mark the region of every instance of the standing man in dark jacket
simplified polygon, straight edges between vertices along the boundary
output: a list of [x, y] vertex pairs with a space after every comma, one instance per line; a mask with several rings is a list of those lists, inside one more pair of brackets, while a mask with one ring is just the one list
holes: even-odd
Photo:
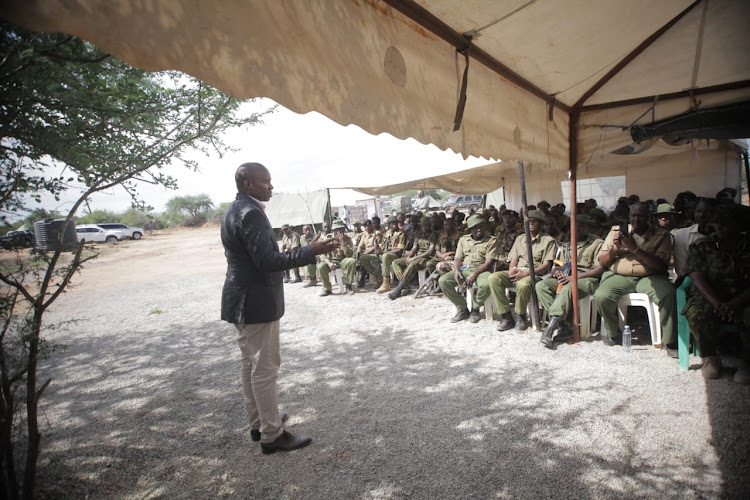
[[260, 163], [244, 163], [237, 169], [235, 176], [238, 193], [236, 199], [227, 210], [222, 223], [221, 235], [228, 266], [222, 294], [221, 319], [233, 323], [238, 332], [238, 342], [242, 356], [242, 381], [245, 404], [250, 422], [252, 440], [261, 442], [262, 452], [267, 454], [279, 451], [289, 451], [306, 446], [312, 441], [309, 437], [296, 437], [282, 428], [283, 415], [279, 415], [276, 382], [280, 364], [279, 331], [280, 318], [284, 315], [283, 271], [315, 263], [315, 255], [335, 250], [338, 245], [337, 240], [319, 240], [310, 245], [283, 253], [279, 252], [276, 236], [265, 213], [265, 203], [272, 197], [271, 173]]

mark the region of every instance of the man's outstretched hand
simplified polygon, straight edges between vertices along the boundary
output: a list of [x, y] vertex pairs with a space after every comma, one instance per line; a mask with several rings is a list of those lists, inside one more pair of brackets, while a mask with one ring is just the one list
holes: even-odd
[[327, 239], [323, 240], [313, 241], [310, 245], [313, 249], [316, 255], [318, 255], [334, 251], [340, 246], [340, 241], [333, 239]]

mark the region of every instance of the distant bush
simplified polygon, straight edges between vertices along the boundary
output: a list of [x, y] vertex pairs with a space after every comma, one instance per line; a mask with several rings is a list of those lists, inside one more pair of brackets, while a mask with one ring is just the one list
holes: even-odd
[[88, 214], [81, 217], [76, 217], [76, 225], [87, 224], [110, 223], [116, 222], [120, 222], [120, 216], [116, 213], [105, 210], [96, 210]]

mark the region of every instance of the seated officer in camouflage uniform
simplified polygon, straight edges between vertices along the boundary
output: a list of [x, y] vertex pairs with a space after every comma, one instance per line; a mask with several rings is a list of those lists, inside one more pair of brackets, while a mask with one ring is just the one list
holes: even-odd
[[495, 233], [498, 243], [498, 260], [496, 266], [497, 271], [509, 269], [509, 263], [508, 256], [512, 247], [517, 237], [524, 232], [522, 227], [520, 227], [518, 213], [512, 210], [506, 210], [502, 216], [503, 222], [501, 231]]
[[[312, 232], [312, 229], [310, 225], [305, 225], [302, 229], [303, 234], [300, 237], [300, 242], [301, 246], [306, 246], [311, 244], [314, 239]], [[309, 287], [313, 286], [317, 283], [316, 274], [316, 264], [310, 264], [305, 267], [307, 276], [309, 281], [302, 286], [304, 287]]]
[[607, 335], [604, 341], [605, 345], [611, 346], [618, 345], [620, 335], [617, 308], [617, 303], [622, 296], [629, 293], [646, 293], [659, 308], [662, 326], [662, 342], [668, 346], [676, 341], [674, 318], [676, 299], [675, 289], [669, 280], [667, 268], [673, 246], [672, 236], [652, 223], [651, 206], [638, 202], [630, 207], [630, 228], [625, 235], [618, 225], [613, 227], [607, 236], [598, 256], [599, 263], [607, 270], [603, 273], [599, 286], [594, 295], [597, 308]]
[[320, 295], [327, 296], [332, 294], [331, 288], [330, 275], [331, 271], [341, 268], [344, 272], [343, 278], [346, 284], [347, 293], [354, 294], [351, 284], [355, 281], [356, 261], [354, 257], [355, 252], [352, 240], [346, 233], [346, 226], [344, 222], [340, 220], [335, 220], [332, 226], [334, 234], [330, 237], [337, 239], [341, 245], [334, 251], [321, 256], [322, 261], [317, 268], [323, 286], [323, 290]]
[[[480, 308], [490, 295], [488, 284], [491, 269], [497, 255], [497, 241], [495, 237], [485, 233], [486, 220], [480, 215], [472, 215], [466, 222], [471, 234], [461, 237], [458, 243], [454, 259], [454, 270], [441, 276], [438, 283], [445, 296], [457, 307], [458, 312], [450, 321], [454, 323], [469, 319], [473, 323], [480, 321], [481, 317], [479, 313]], [[455, 289], [460, 283], [471, 288], [476, 282], [477, 290], [474, 296], [471, 313], [469, 313], [464, 294]]]
[[383, 281], [380, 287], [376, 291], [376, 293], [384, 293], [391, 290], [390, 281], [390, 273], [393, 261], [400, 257], [403, 253], [406, 246], [406, 237], [404, 233], [398, 226], [398, 220], [395, 216], [388, 219], [389, 230], [384, 235], [382, 250], [380, 256], [382, 267], [382, 277]]
[[[572, 327], [567, 318], [572, 310], [572, 280], [570, 271], [564, 273], [561, 267], [553, 267], [551, 278], [544, 279], [536, 284], [536, 290], [541, 304], [548, 312], [549, 322], [540, 339], [545, 347], [552, 348], [554, 338], [558, 336], [562, 338], [572, 334]], [[582, 214], [577, 217], [576, 228], [578, 238], [577, 247], [578, 281], [578, 294], [579, 300], [592, 295], [598, 286], [600, 277], [604, 269], [599, 263], [597, 257], [604, 241], [589, 230], [596, 224], [593, 219], [587, 215]], [[562, 261], [569, 265], [571, 261], [571, 244], [568, 242], [563, 245]]]
[[[532, 294], [532, 286], [527, 255], [526, 235], [522, 233], [517, 237], [509, 254], [510, 262], [509, 270], [496, 272], [490, 276], [489, 281], [490, 290], [498, 312], [502, 315], [497, 329], [502, 332], [514, 328], [519, 331], [527, 330], [525, 313]], [[545, 217], [543, 212], [539, 210], [529, 210], [528, 216], [530, 232], [532, 239], [532, 253], [535, 276], [538, 281], [543, 274], [550, 270], [556, 253], [556, 244], [553, 238], [541, 231]], [[516, 284], [516, 295], [515, 306], [513, 314], [505, 290]]]
[[686, 316], [692, 335], [697, 338], [703, 363], [701, 371], [705, 378], [719, 378], [722, 364], [717, 349], [720, 338], [719, 326], [721, 322], [738, 324], [740, 328], [741, 352], [742, 363], [734, 376], [734, 381], [741, 384], [750, 384], [750, 235], [741, 232], [742, 216], [742, 206], [732, 203], [722, 203], [717, 208], [713, 218], [714, 238], [690, 246], [688, 261], [686, 269], [692, 281], [692, 286], [688, 288], [686, 305], [682, 313]]
[[374, 277], [379, 286], [381, 278], [381, 264], [379, 256], [382, 245], [382, 232], [375, 231], [373, 222], [369, 219], [364, 222], [365, 232], [357, 248], [357, 258], [360, 268], [360, 274], [358, 282], [358, 287], [361, 291], [365, 286], [365, 276], [368, 272]]
[[[282, 224], [282, 239], [281, 252], [287, 252], [301, 247], [301, 243], [299, 234], [291, 230], [289, 224]], [[302, 281], [299, 272], [299, 268], [294, 268], [291, 270], [294, 274], [294, 278], [290, 280], [290, 271], [288, 270], [284, 272], [284, 283], [298, 283]]]
[[431, 262], [434, 267], [435, 263], [433, 258], [437, 240], [437, 234], [433, 233], [430, 217], [426, 216], [421, 219], [421, 229], [417, 234], [413, 245], [407, 257], [397, 259], [393, 261], [392, 268], [399, 281], [398, 285], [392, 291], [388, 293], [388, 298], [392, 300], [398, 299], [405, 290], [408, 294], [408, 286], [411, 280], [415, 278], [420, 270], [427, 269]]
[[440, 274], [453, 270], [453, 261], [458, 242], [461, 237], [456, 228], [455, 220], [452, 218], [447, 218], [442, 222], [443, 229], [438, 236], [438, 242], [436, 248], [436, 259], [437, 263], [436, 268]]

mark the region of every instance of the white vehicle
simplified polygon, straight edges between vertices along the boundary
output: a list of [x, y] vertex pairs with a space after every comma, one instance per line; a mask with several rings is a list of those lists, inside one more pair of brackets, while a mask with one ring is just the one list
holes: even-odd
[[124, 237], [131, 238], [135, 240], [139, 240], [142, 236], [144, 234], [144, 230], [142, 228], [138, 228], [130, 227], [124, 224], [120, 223], [101, 223], [96, 225], [106, 230], [112, 230], [121, 232], [123, 238]]
[[80, 225], [75, 227], [80, 242], [104, 242], [113, 243], [123, 239], [123, 233], [117, 230], [113, 230], [105, 229], [96, 225]]

